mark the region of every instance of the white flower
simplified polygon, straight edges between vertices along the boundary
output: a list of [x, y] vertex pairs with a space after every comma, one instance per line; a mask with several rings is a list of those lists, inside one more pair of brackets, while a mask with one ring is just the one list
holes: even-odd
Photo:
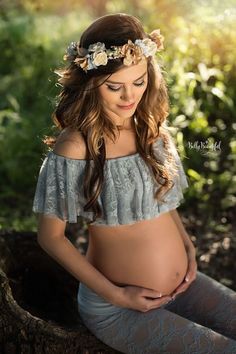
[[88, 56], [87, 60], [88, 58], [86, 70], [87, 70], [97, 69], [97, 67], [91, 57], [92, 56]]
[[147, 48], [148, 55], [150, 56], [154, 56], [157, 50], [157, 46], [155, 42], [154, 43], [151, 39], [147, 38], [143, 40], [144, 43]]
[[70, 57], [72, 57], [76, 55], [77, 53], [77, 42], [71, 42], [67, 49], [67, 55]]
[[155, 42], [148, 38], [146, 38], [142, 40], [139, 39], [135, 41], [135, 44], [139, 46], [142, 50], [143, 51], [143, 55], [147, 57], [152, 56], [154, 56], [157, 50], [157, 46]]
[[116, 59], [121, 57], [121, 55], [122, 47], [116, 46], [111, 46], [111, 49], [106, 50], [108, 57], [109, 58]]
[[93, 62], [96, 66], [105, 65], [107, 64], [108, 60], [108, 58], [106, 52], [102, 52], [98, 53], [94, 53], [93, 58]]
[[106, 50], [105, 45], [104, 43], [98, 42], [94, 44], [91, 44], [88, 49], [91, 52], [96, 52], [96, 53], [105, 51]]

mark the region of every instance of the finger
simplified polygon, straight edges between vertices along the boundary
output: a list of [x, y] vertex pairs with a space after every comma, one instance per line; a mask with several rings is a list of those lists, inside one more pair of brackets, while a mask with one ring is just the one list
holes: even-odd
[[191, 266], [191, 264], [190, 264], [187, 271], [185, 278], [184, 277], [184, 282], [188, 282], [192, 277], [192, 270], [193, 270]]
[[182, 293], [182, 292], [187, 290], [187, 289], [190, 285], [195, 279], [195, 277], [193, 277], [188, 271], [183, 281], [174, 291], [171, 295], [172, 297], [178, 295], [176, 294]]
[[196, 277], [195, 273], [191, 273], [188, 278], [187, 284], [188, 283], [192, 283], [196, 278]]
[[179, 294], [187, 290], [190, 284], [191, 283], [187, 283], [184, 285], [182, 285], [178, 288], [172, 293], [172, 298], [178, 294]]
[[186, 275], [185, 280], [185, 284], [186, 282], [190, 284], [191, 283], [196, 279], [196, 273], [194, 272], [190, 272]]
[[176, 288], [174, 292], [178, 292], [187, 286], [187, 282], [183, 282], [185, 283], [181, 283], [181, 285], [180, 285]]
[[159, 307], [168, 303], [173, 300], [172, 299], [170, 296], [166, 296], [160, 299], [152, 300], [151, 302], [150, 309], [153, 309]]
[[189, 271], [185, 277], [184, 281], [186, 282], [190, 282], [189, 281], [191, 277], [191, 273]]
[[184, 282], [188, 282], [193, 279], [196, 272], [194, 266], [191, 264], [190, 264], [185, 276], [184, 281]]
[[153, 298], [158, 298], [162, 297], [162, 293], [152, 289], [150, 289], [142, 288], [144, 289], [143, 294], [143, 296]]
[[187, 268], [186, 276], [190, 275], [191, 273], [195, 271], [196, 263], [195, 261], [190, 261], [188, 265], [188, 270]]
[[184, 282], [184, 283], [181, 284], [181, 286], [178, 286], [180, 287], [175, 290], [184, 290], [182, 289], [186, 290], [189, 286], [192, 281], [193, 280], [188, 279], [190, 280]]
[[191, 278], [195, 277], [197, 270], [197, 264], [194, 260], [194, 262], [190, 262], [189, 267], [187, 274], [187, 276], [189, 276]]
[[168, 301], [172, 298], [171, 297], [170, 295], [166, 295], [158, 298], [146, 298], [146, 300], [152, 304], [161, 303], [165, 303], [163, 302]]
[[197, 276], [197, 265], [196, 267], [192, 269], [191, 275], [193, 280], [195, 280]]
[[192, 282], [193, 281], [188, 281], [190, 282], [187, 282], [179, 288], [178, 288], [176, 292], [179, 293], [181, 293], [187, 290], [191, 284]]

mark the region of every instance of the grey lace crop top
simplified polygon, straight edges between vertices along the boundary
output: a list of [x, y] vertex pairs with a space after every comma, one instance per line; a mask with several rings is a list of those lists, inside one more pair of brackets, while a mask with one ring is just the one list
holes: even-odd
[[[178, 172], [174, 180], [174, 186], [164, 195], [165, 203], [158, 201], [154, 197], [154, 193], [157, 187], [157, 184], [152, 176], [148, 167], [142, 158], [138, 153], [131, 155], [121, 157], [106, 159], [104, 169], [104, 182], [102, 191], [98, 198], [102, 211], [103, 216], [93, 221], [93, 211], [86, 212], [82, 209], [86, 202], [83, 196], [83, 179], [86, 160], [73, 159], [58, 155], [53, 150], [49, 151], [43, 162], [39, 174], [33, 204], [33, 211], [36, 213], [42, 213], [52, 217], [57, 217], [70, 223], [77, 223], [77, 216], [81, 216], [88, 220], [89, 224], [104, 225], [115, 225], [132, 224], [140, 220], [150, 219], [170, 210], [177, 208], [183, 200], [183, 190], [189, 186], [187, 180], [179, 155], [171, 138], [171, 150], [178, 168]], [[164, 145], [160, 136], [153, 145], [155, 154], [161, 159]]]

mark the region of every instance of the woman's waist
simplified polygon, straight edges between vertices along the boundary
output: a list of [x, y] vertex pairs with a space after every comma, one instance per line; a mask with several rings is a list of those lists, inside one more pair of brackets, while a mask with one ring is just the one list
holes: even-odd
[[100, 242], [110, 243], [121, 242], [127, 242], [129, 239], [142, 240], [153, 238], [160, 238], [167, 234], [178, 234], [179, 232], [177, 227], [170, 213], [166, 212], [157, 217], [150, 219], [139, 221], [133, 224], [121, 225], [117, 226], [99, 225], [89, 225], [89, 234], [91, 241]]
[[89, 239], [88, 248], [86, 256], [94, 264], [106, 259], [106, 261], [126, 261], [144, 258], [144, 262], [146, 261], [146, 257], [151, 257], [151, 260], [156, 260], [162, 262], [162, 258], [172, 255], [177, 255], [183, 253], [184, 247], [183, 241], [178, 229], [172, 218], [166, 212], [166, 214], [157, 218], [149, 220], [145, 222], [138, 223], [129, 228], [122, 227], [100, 229], [101, 227], [89, 230]]

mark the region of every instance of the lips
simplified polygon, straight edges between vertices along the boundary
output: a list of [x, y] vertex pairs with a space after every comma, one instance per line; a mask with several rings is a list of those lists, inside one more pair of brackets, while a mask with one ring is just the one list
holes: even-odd
[[136, 103], [132, 103], [132, 104], [124, 106], [119, 105], [117, 106], [121, 109], [128, 110], [133, 108], [135, 104]]

